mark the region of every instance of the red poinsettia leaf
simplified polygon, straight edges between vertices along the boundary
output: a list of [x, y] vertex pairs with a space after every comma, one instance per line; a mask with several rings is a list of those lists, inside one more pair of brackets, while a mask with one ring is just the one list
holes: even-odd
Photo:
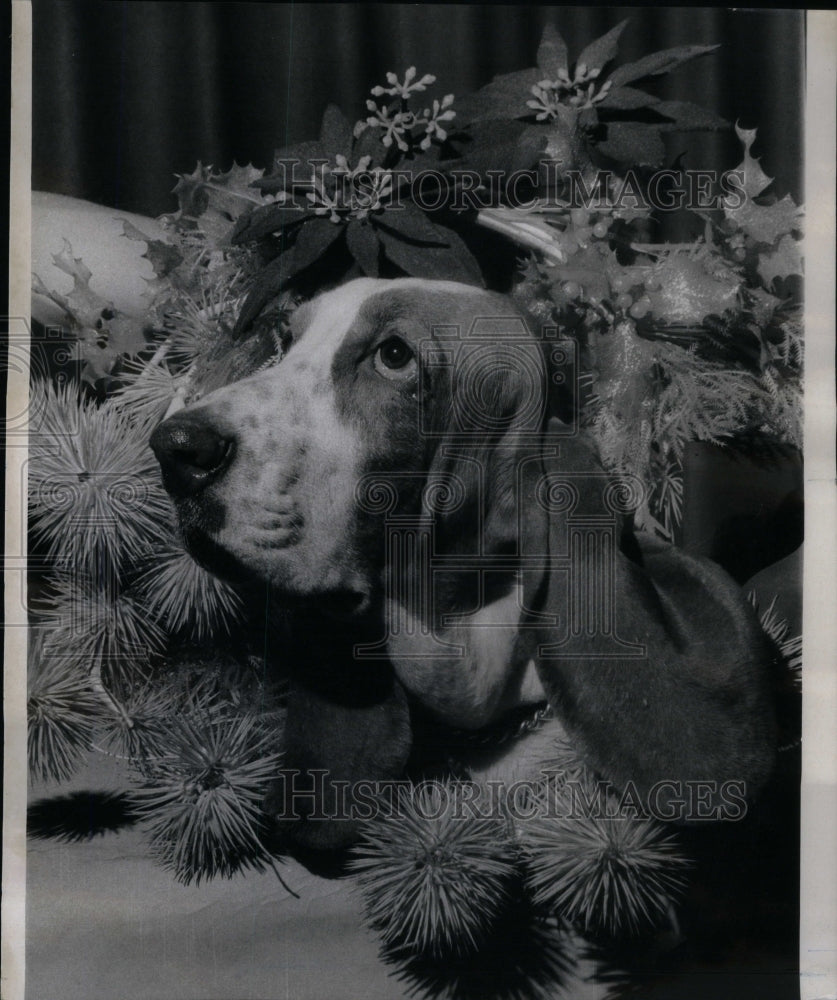
[[634, 62], [618, 67], [609, 77], [614, 87], [620, 86], [649, 76], [665, 74], [685, 63], [705, 55], [717, 49], [719, 45], [685, 45], [659, 51], [648, 55]]
[[618, 41], [621, 34], [628, 22], [627, 19], [621, 22], [605, 34], [592, 42], [583, 49], [576, 61], [576, 68], [584, 66], [589, 70], [601, 69], [614, 58], [618, 50]]
[[559, 71], [568, 71], [568, 51], [566, 43], [555, 27], [551, 24], [547, 24], [544, 29], [538, 50], [536, 60], [538, 68], [542, 71], [543, 76], [553, 81], [558, 79]]
[[373, 165], [382, 165], [389, 151], [382, 141], [383, 129], [366, 126], [354, 140], [353, 153], [353, 162], [357, 163], [362, 157], [369, 156]]
[[312, 217], [312, 212], [304, 209], [273, 204], [269, 204], [241, 217], [237, 222], [229, 238], [230, 242], [235, 245], [256, 240], [280, 230], [284, 227], [302, 222]]
[[431, 222], [421, 210], [408, 203], [401, 207], [391, 209], [373, 220], [376, 225], [382, 225], [403, 238], [419, 244], [443, 246], [448, 245], [445, 234]]
[[291, 247], [264, 267], [255, 280], [253, 286], [247, 296], [236, 321], [232, 336], [236, 339], [242, 336], [250, 327], [266, 304], [283, 289], [286, 284], [301, 270], [295, 259], [295, 248]]
[[548, 123], [527, 126], [519, 138], [511, 167], [512, 171], [526, 170], [547, 159], [556, 162], [563, 171], [577, 166], [580, 135], [575, 127], [576, 119], [575, 113], [571, 112], [571, 121], [557, 119]]
[[731, 125], [728, 121], [708, 110], [690, 102], [672, 101], [661, 101], [653, 105], [654, 112], [671, 119], [671, 123], [664, 123], [659, 127], [664, 131], [703, 131], [728, 129]]
[[448, 246], [437, 246], [419, 245], [404, 240], [398, 235], [379, 225], [378, 230], [387, 258], [410, 276], [458, 281], [483, 287], [484, 283], [479, 266], [459, 236], [448, 229], [445, 235]]
[[[316, 140], [308, 140], [290, 146], [277, 149], [274, 154], [274, 164], [296, 161], [304, 166], [310, 161], [328, 160], [329, 156], [321, 143]], [[300, 167], [298, 176], [307, 175], [308, 171]]]
[[502, 170], [508, 173], [532, 167], [545, 154], [550, 126], [531, 126], [520, 121], [490, 120], [479, 123], [471, 129], [470, 141], [460, 144], [461, 157], [456, 164], [457, 168], [465, 168], [475, 170], [482, 174], [489, 170]]
[[665, 149], [657, 127], [641, 124], [612, 122], [607, 124], [607, 132], [605, 140], [596, 144], [595, 148], [609, 158], [618, 162], [639, 166], [658, 166], [664, 161]]
[[346, 241], [349, 251], [364, 273], [371, 277], [377, 277], [379, 273], [380, 243], [379, 238], [371, 224], [353, 219], [349, 223], [346, 229]]
[[512, 119], [532, 116], [532, 110], [525, 103], [532, 98], [531, 88], [544, 78], [542, 72], [536, 68], [532, 68], [498, 76], [490, 83], [473, 94], [457, 99], [457, 123], [465, 125], [488, 120]]
[[348, 159], [351, 153], [353, 138], [352, 125], [337, 105], [329, 104], [325, 110], [322, 121], [319, 141], [324, 150], [331, 156], [342, 155]]
[[344, 236], [346, 226], [341, 222], [336, 223], [324, 218], [313, 218], [306, 222], [300, 229], [294, 245], [294, 263], [297, 271], [300, 271], [321, 258], [330, 247], [340, 238]]
[[597, 105], [599, 109], [632, 110], [653, 106], [657, 109], [656, 105], [660, 104], [659, 99], [639, 89], [628, 87], [617, 87], [609, 91], [605, 97]]

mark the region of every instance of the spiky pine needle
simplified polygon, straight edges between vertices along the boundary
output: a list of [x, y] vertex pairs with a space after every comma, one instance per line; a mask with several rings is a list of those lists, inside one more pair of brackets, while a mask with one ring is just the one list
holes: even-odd
[[275, 734], [264, 728], [254, 716], [207, 720], [190, 717], [174, 718], [161, 745], [161, 756], [151, 765], [147, 779], [134, 796], [140, 814], [147, 819], [152, 850], [162, 864], [185, 884], [219, 876], [228, 877], [245, 867], [260, 870], [273, 866], [273, 859], [263, 843], [265, 817], [259, 807], [279, 764]]
[[385, 944], [442, 956], [476, 951], [505, 906], [516, 871], [516, 855], [502, 817], [483, 818], [472, 816], [457, 807], [459, 791], [454, 783], [437, 786], [445, 807], [441, 813], [427, 784], [399, 794], [392, 815], [370, 821], [350, 866], [356, 874], [369, 923], [381, 933]]
[[33, 421], [29, 483], [31, 523], [35, 537], [46, 542], [51, 560], [58, 566], [72, 568], [93, 578], [115, 571], [143, 557], [159, 536], [160, 524], [172, 521], [171, 505], [162, 487], [158, 465], [147, 443], [153, 426], [147, 421], [133, 419], [124, 409], [110, 402], [100, 406], [90, 399], [79, 399], [74, 388], [36, 382], [31, 394]]
[[536, 815], [521, 825], [520, 834], [528, 860], [528, 881], [535, 903], [548, 908], [586, 932], [602, 932], [614, 936], [635, 933], [658, 924], [670, 910], [673, 901], [684, 886], [684, 870], [689, 863], [678, 853], [674, 839], [652, 820], [631, 816], [600, 815], [594, 810], [578, 810], [568, 788], [545, 793], [557, 797], [550, 804], [543, 800]]
[[199, 640], [228, 632], [241, 616], [242, 602], [234, 589], [201, 567], [183, 548], [172, 533], [167, 533], [161, 546], [136, 581], [136, 587], [148, 612], [173, 633], [184, 632]]
[[131, 359], [125, 363], [122, 375], [127, 380], [113, 395], [114, 403], [131, 415], [134, 419], [152, 424], [162, 419], [185, 379], [185, 375], [173, 373], [165, 363], [143, 362]]
[[755, 592], [751, 591], [748, 595], [748, 599], [759, 617], [762, 629], [775, 644], [782, 656], [796, 688], [801, 688], [802, 682], [802, 635], [791, 635], [790, 625], [787, 619], [782, 618], [777, 609], [778, 595], [774, 596], [767, 608], [762, 612], [759, 607]]
[[28, 724], [27, 745], [29, 772], [35, 779], [61, 781], [73, 774], [90, 748], [95, 731], [105, 712], [103, 702], [91, 685], [86, 671], [76, 658], [60, 653], [55, 647], [45, 643], [39, 634], [30, 650], [27, 680], [27, 708]]
[[72, 649], [74, 658], [92, 675], [101, 677], [108, 690], [131, 689], [146, 676], [151, 658], [163, 650], [164, 634], [133, 595], [121, 590], [115, 582], [110, 588], [97, 587], [85, 578], [78, 580], [68, 574], [62, 574], [55, 579], [44, 610], [58, 621], [50, 638], [57, 648]]

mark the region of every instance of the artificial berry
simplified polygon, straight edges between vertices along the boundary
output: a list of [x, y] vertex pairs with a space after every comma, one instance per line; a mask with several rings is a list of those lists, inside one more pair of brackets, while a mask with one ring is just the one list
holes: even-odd
[[571, 209], [570, 217], [573, 227], [581, 227], [586, 226], [589, 220], [589, 212], [585, 209], [581, 208]]
[[593, 226], [592, 231], [594, 236], [600, 239], [605, 237], [609, 231], [609, 227], [607, 223], [603, 221], [600, 221]]
[[616, 297], [615, 304], [617, 309], [622, 310], [628, 310], [633, 303], [633, 299], [630, 294], [623, 292]]
[[643, 297], [634, 302], [629, 311], [630, 316], [636, 319], [640, 319], [647, 315], [651, 307], [651, 300], [646, 296]]
[[569, 281], [562, 284], [562, 292], [570, 299], [574, 299], [580, 297], [582, 290], [581, 286], [577, 282]]

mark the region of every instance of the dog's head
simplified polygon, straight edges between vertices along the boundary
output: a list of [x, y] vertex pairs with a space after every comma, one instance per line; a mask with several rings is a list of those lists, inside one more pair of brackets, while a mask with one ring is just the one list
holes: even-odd
[[[292, 347], [280, 364], [214, 392], [163, 423], [151, 438], [167, 487], [176, 503], [186, 544], [197, 559], [222, 576], [266, 581], [290, 601], [316, 601], [322, 611], [366, 612], [381, 598], [385, 560], [383, 518], [434, 512], [441, 536], [468, 535], [479, 521], [491, 547], [500, 547], [515, 523], [513, 489], [499, 467], [506, 461], [509, 474], [520, 437], [542, 427], [544, 394], [541, 352], [511, 303], [504, 297], [452, 282], [358, 279], [299, 307], [292, 320]], [[466, 447], [467, 460], [455, 453], [456, 442]]]
[[[286, 764], [303, 770], [326, 769], [338, 780], [387, 778], [401, 774], [411, 743], [410, 711], [404, 688], [423, 705], [428, 690], [445, 706], [460, 674], [465, 721], [477, 699], [480, 722], [499, 705], [499, 695], [484, 693], [458, 664], [445, 674], [445, 664], [420, 658], [398, 673], [382, 659], [359, 662], [352, 652], [359, 639], [378, 640], [383, 632], [394, 585], [412, 594], [415, 614], [433, 616], [432, 600], [422, 592], [421, 568], [412, 565], [419, 548], [394, 554], [387, 544], [387, 524], [433, 524], [435, 549], [473, 557], [518, 552], [516, 461], [524, 442], [538, 440], [545, 418], [545, 377], [541, 348], [508, 298], [445, 281], [360, 279], [301, 305], [292, 318], [292, 343], [281, 363], [213, 392], [162, 423], [151, 438], [167, 488], [175, 501], [185, 542], [198, 561], [223, 577], [269, 588], [273, 601], [293, 610], [303, 636], [291, 656], [292, 687], [285, 738]], [[474, 574], [458, 573], [436, 588], [445, 610], [474, 607]], [[329, 834], [309, 825], [308, 843], [331, 844], [351, 836], [348, 824]], [[514, 584], [514, 573], [506, 573], [491, 585], [507, 592]], [[274, 801], [274, 813], [287, 814], [289, 809]]]

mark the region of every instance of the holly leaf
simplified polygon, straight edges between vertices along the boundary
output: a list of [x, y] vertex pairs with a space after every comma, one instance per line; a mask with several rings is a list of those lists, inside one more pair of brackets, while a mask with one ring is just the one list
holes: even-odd
[[788, 195], [771, 205], [760, 205], [754, 200], [772, 184], [772, 179], [765, 174], [756, 158], [752, 157], [750, 151], [757, 135], [757, 130], [743, 130], [736, 125], [736, 132], [744, 147], [744, 159], [734, 172], [739, 178], [745, 196], [742, 201], [739, 193], [728, 196], [724, 203], [724, 211], [727, 218], [732, 220], [753, 239], [759, 242], [772, 244], [781, 236], [800, 229], [801, 210]]
[[96, 381], [109, 375], [118, 359], [118, 353], [108, 346], [100, 346], [94, 338], [82, 338], [74, 345], [73, 356], [83, 363], [80, 375], [81, 381], [93, 386]]
[[546, 24], [537, 53], [536, 62], [543, 75], [553, 81], [558, 79], [560, 70], [566, 72], [568, 68], [568, 51], [566, 43], [555, 27], [551, 24]]
[[234, 221], [245, 212], [256, 206], [263, 205], [265, 200], [256, 188], [254, 183], [262, 178], [264, 171], [256, 168], [251, 164], [240, 166], [234, 161], [232, 167], [226, 173], [212, 174], [205, 185], [209, 200], [209, 207]]
[[624, 87], [619, 87], [610, 90], [607, 94], [598, 104], [598, 109], [627, 110], [634, 110], [651, 106], [655, 107], [661, 102], [656, 97], [636, 88]]
[[326, 108], [323, 116], [320, 133], [320, 144], [330, 158], [340, 154], [348, 159], [351, 154], [353, 139], [353, 127], [338, 106], [330, 103]]
[[133, 241], [146, 243], [146, 251], [142, 254], [151, 264], [157, 279], [164, 278], [177, 268], [183, 261], [183, 256], [176, 247], [163, 241], [150, 238], [143, 233], [132, 223], [128, 220], [123, 219], [123, 235]]
[[419, 245], [403, 240], [400, 235], [378, 224], [378, 232], [387, 258], [407, 274], [411, 276], [455, 281], [485, 287], [479, 266], [459, 236], [452, 231], [438, 226], [445, 234], [447, 246], [435, 246]]
[[106, 323], [101, 332], [106, 337], [108, 348], [117, 355], [135, 355], [140, 353], [147, 345], [142, 321], [121, 314], [117, 314]]
[[589, 70], [600, 70], [616, 56], [618, 49], [618, 40], [628, 22], [627, 18], [618, 24], [604, 35], [592, 42], [583, 49], [576, 61], [576, 70], [583, 65]]
[[60, 306], [70, 320], [76, 338], [75, 355], [86, 364], [81, 377], [91, 383], [109, 373], [121, 355], [135, 355], [145, 348], [144, 320], [120, 313], [110, 301], [99, 295], [90, 288], [91, 271], [80, 258], [73, 258], [71, 244], [65, 239], [62, 251], [52, 256], [55, 266], [73, 278], [73, 288], [67, 296], [52, 290], [37, 275], [33, 275], [32, 287], [34, 292], [47, 297]]
[[757, 130], [743, 130], [736, 124], [735, 129], [737, 136], [744, 146], [744, 158], [741, 164], [736, 168], [736, 172], [742, 175], [742, 186], [745, 194], [751, 199], [756, 197], [760, 194], [771, 184], [773, 179], [767, 176], [761, 168], [758, 160], [750, 155], [750, 150], [757, 136]]
[[761, 243], [772, 244], [781, 236], [800, 229], [801, 210], [787, 194], [783, 199], [771, 205], [761, 205], [748, 200], [738, 209], [733, 212], [727, 212], [744, 232], [754, 240]]
[[758, 272], [764, 282], [766, 287], [770, 287], [776, 278], [783, 279], [793, 275], [803, 275], [803, 261], [800, 242], [789, 235], [785, 235], [780, 241], [776, 249], [768, 253], [759, 255]]
[[708, 110], [690, 102], [672, 101], [659, 101], [653, 105], [653, 111], [670, 119], [671, 123], [663, 123], [658, 127], [663, 131], [704, 131], [728, 129], [731, 125], [728, 121]]
[[204, 167], [200, 160], [192, 174], [182, 174], [176, 175], [178, 180], [172, 192], [177, 196], [180, 215], [187, 218], [198, 218], [206, 209], [208, 205], [208, 197], [205, 191], [204, 187], [211, 174], [211, 166]]
[[378, 277], [379, 272], [380, 240], [373, 227], [369, 224], [352, 219], [346, 228], [346, 241], [349, 251], [354, 259], [360, 266], [365, 274], [371, 277]]
[[603, 141], [596, 143], [595, 148], [610, 159], [635, 166], [658, 166], [663, 162], [665, 155], [665, 148], [657, 128], [653, 126], [631, 123], [611, 122], [606, 125], [606, 137]]
[[626, 64], [615, 69], [609, 78], [613, 87], [621, 86], [651, 76], [665, 74], [686, 63], [716, 50], [719, 45], [687, 45], [670, 48], [653, 53], [634, 62]]
[[52, 290], [37, 275], [33, 275], [33, 289], [36, 293], [49, 298], [63, 310], [77, 328], [96, 328], [97, 323], [101, 325], [103, 315], [115, 315], [115, 309], [112, 302], [99, 295], [91, 289], [89, 284], [92, 274], [81, 258], [74, 258], [71, 243], [64, 238], [62, 251], [52, 256], [55, 266], [73, 279], [73, 286], [68, 296]]

